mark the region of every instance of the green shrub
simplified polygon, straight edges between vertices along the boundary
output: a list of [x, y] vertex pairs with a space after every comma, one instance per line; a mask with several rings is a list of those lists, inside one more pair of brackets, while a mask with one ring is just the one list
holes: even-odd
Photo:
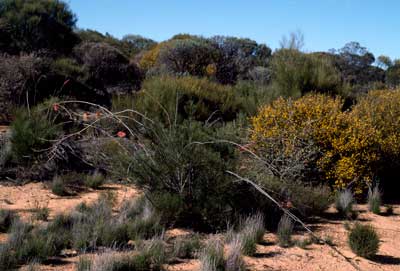
[[297, 240], [294, 244], [300, 248], [305, 249], [314, 242], [312, 240], [311, 238], [304, 238], [300, 240]]
[[90, 271], [92, 262], [91, 261], [88, 257], [84, 256], [80, 256], [78, 262], [77, 261], [76, 267], [77, 271]]
[[205, 78], [201, 79], [194, 77], [187, 76], [181, 77], [170, 77], [154, 77], [146, 80], [143, 84], [142, 91], [138, 93], [136, 108], [138, 111], [146, 114], [146, 116], [154, 120], [158, 120], [169, 126], [175, 122], [180, 123], [185, 119], [192, 119], [200, 121], [214, 121], [220, 118], [227, 121], [234, 119], [240, 108], [235, 99], [233, 92], [229, 86], [225, 86], [212, 82]]
[[348, 241], [349, 245], [353, 252], [359, 256], [366, 258], [371, 258], [377, 254], [379, 247], [379, 239], [378, 235], [373, 227], [369, 225], [364, 225], [356, 223], [349, 233], [348, 237]]
[[98, 171], [96, 171], [91, 174], [86, 176], [85, 181], [86, 182], [84, 182], [86, 186], [91, 188], [93, 189], [97, 189], [103, 185], [105, 181], [105, 178], [103, 174]]
[[231, 145], [223, 144], [197, 144], [209, 140], [210, 128], [206, 128], [198, 123], [194, 122], [186, 122], [170, 129], [160, 128], [149, 135], [152, 142], [147, 146], [137, 151], [132, 162], [135, 166], [131, 170], [136, 184], [145, 190], [150, 200], [164, 193], [174, 199], [172, 204], [161, 205], [157, 199], [153, 202], [155, 210], [161, 213], [168, 206], [167, 216], [176, 218], [176, 223], [197, 228], [214, 228], [221, 227], [226, 219], [234, 212], [226, 212], [228, 206], [236, 205], [232, 196], [239, 192], [235, 189], [235, 184], [226, 171], [233, 168], [235, 164], [235, 150]]
[[335, 206], [338, 212], [342, 215], [346, 217], [351, 217], [351, 216], [353, 212], [353, 205], [355, 201], [352, 193], [350, 190], [346, 189], [347, 190], [339, 191], [337, 193], [335, 204]]
[[292, 235], [294, 227], [294, 224], [291, 218], [285, 214], [286, 215], [283, 215], [278, 225], [277, 235], [278, 237], [279, 245], [282, 247], [287, 247], [292, 245]]
[[54, 194], [60, 196], [65, 196], [69, 194], [67, 190], [66, 185], [62, 177], [57, 175], [55, 177], [54, 175], [51, 185], [51, 189]]
[[263, 240], [264, 232], [265, 234], [264, 222], [264, 218], [262, 214], [257, 214], [252, 216], [247, 217], [242, 223], [240, 232], [234, 237], [232, 241], [238, 239], [240, 243], [240, 247], [242, 248], [242, 252], [244, 255], [253, 256], [256, 252], [256, 245]]
[[37, 206], [33, 211], [33, 218], [37, 220], [47, 221], [50, 213], [50, 209], [47, 207], [43, 207]]
[[11, 126], [11, 151], [13, 159], [18, 162], [30, 161], [39, 155], [41, 150], [48, 148], [50, 145], [50, 141], [56, 138], [59, 133], [59, 127], [56, 126], [51, 119], [51, 115], [48, 110], [40, 110], [39, 107], [33, 109], [29, 112], [26, 110], [21, 109], [15, 114], [15, 118]]
[[368, 192], [368, 207], [371, 212], [375, 214], [379, 214], [380, 212], [380, 207], [382, 202], [381, 197], [381, 193], [379, 190], [378, 186], [375, 186], [371, 191], [371, 187]]
[[173, 253], [174, 257], [183, 258], [193, 258], [198, 250], [201, 248], [201, 243], [198, 235], [193, 235], [195, 236], [185, 237], [178, 237], [178, 238], [174, 240], [173, 247]]
[[11, 226], [14, 220], [18, 218], [13, 211], [8, 210], [4, 209], [0, 209], [0, 232], [7, 232]]
[[144, 241], [139, 247], [139, 251], [149, 262], [151, 264], [152, 270], [162, 270], [162, 265], [167, 261], [166, 247], [164, 242], [162, 238], [162, 236], [156, 236], [147, 241]]

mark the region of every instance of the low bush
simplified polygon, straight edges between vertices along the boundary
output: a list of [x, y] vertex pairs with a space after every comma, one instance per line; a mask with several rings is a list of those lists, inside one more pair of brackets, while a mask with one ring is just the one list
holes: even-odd
[[335, 206], [338, 212], [343, 216], [349, 218], [352, 216], [353, 212], [353, 205], [355, 202], [354, 196], [350, 190], [347, 189], [342, 191], [338, 191], [336, 197]]
[[181, 258], [194, 258], [197, 252], [199, 251], [201, 247], [201, 243], [200, 239], [198, 235], [193, 235], [195, 236], [185, 237], [178, 237], [178, 238], [174, 240], [173, 247], [173, 253], [174, 257]]
[[33, 210], [33, 218], [37, 220], [47, 221], [50, 213], [50, 209], [48, 207], [44, 207], [38, 206]]
[[381, 197], [381, 193], [378, 186], [375, 186], [373, 189], [369, 188], [368, 195], [368, 205], [369, 211], [370, 211], [375, 214], [379, 214], [380, 212], [380, 207], [382, 203]]
[[55, 177], [54, 175], [51, 185], [51, 191], [56, 195], [61, 196], [65, 196], [69, 194], [67, 190], [66, 185], [62, 177], [63, 176], [56, 175]]
[[[177, 225], [191, 226], [198, 229], [215, 229], [223, 226], [223, 222], [227, 220], [234, 212], [235, 201], [232, 196], [239, 192], [235, 189], [236, 185], [226, 171], [235, 167], [235, 150], [232, 146], [225, 144], [198, 144], [202, 142], [209, 140], [210, 130], [196, 122], [186, 122], [168, 129], [162, 128], [156, 129], [149, 136], [153, 142], [138, 150], [133, 157], [132, 165], [136, 165], [131, 169], [133, 179], [140, 188], [144, 189], [148, 197], [152, 200], [153, 206], [158, 213], [163, 214], [165, 209], [169, 217], [174, 217]], [[156, 197], [163, 194], [174, 200], [165, 204], [165, 199], [161, 200]]]
[[43, 110], [39, 107], [29, 111], [21, 109], [15, 114], [15, 118], [11, 127], [11, 153], [14, 160], [18, 162], [24, 162], [31, 161], [41, 153], [42, 151], [50, 146], [50, 141], [56, 138], [60, 131], [59, 127], [53, 122], [49, 110]]
[[84, 183], [87, 187], [89, 187], [93, 189], [97, 189], [103, 185], [105, 181], [105, 178], [103, 174], [98, 171], [96, 171], [86, 176]]
[[206, 243], [200, 255], [200, 271], [223, 271], [225, 267], [224, 252], [224, 248], [222, 242], [217, 239], [212, 238], [214, 239], [209, 239]]
[[10, 210], [2, 209], [0, 209], [0, 232], [4, 233], [8, 231], [10, 228], [15, 219], [19, 219], [18, 218], [14, 212]]
[[377, 254], [379, 247], [379, 243], [380, 241], [378, 235], [373, 227], [369, 225], [364, 225], [356, 223], [349, 233], [348, 238], [348, 242], [350, 247], [355, 254], [362, 257], [367, 258], [371, 258]]
[[283, 215], [278, 225], [277, 235], [278, 237], [279, 245], [282, 247], [287, 247], [292, 245], [292, 233], [293, 235], [294, 224], [291, 218], [285, 214], [286, 215]]

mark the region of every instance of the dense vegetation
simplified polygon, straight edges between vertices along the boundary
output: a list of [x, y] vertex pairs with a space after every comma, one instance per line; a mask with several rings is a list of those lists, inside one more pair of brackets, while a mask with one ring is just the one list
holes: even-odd
[[[65, 2], [53, 0], [0, 0], [0, 125], [10, 125], [10, 132], [0, 136], [0, 178], [8, 178], [19, 182], [37, 180], [50, 182], [54, 193], [61, 196], [74, 194], [76, 187], [100, 188], [107, 180], [137, 185], [145, 194], [146, 200], [133, 203], [115, 217], [109, 202], [101, 201], [94, 206], [82, 206], [69, 216], [56, 218], [45, 227], [36, 228], [13, 218], [10, 213], [2, 212], [0, 229], [5, 231], [11, 228], [11, 240], [0, 248], [0, 266], [5, 269], [34, 259], [39, 261], [58, 254], [64, 249], [94, 250], [98, 247], [128, 246], [128, 240], [152, 239], [139, 245], [139, 253], [133, 258], [116, 257], [108, 258], [108, 264], [122, 268], [158, 268], [167, 261], [163, 252], [162, 228], [177, 225], [203, 231], [226, 230], [226, 221], [234, 225], [233, 236], [226, 242], [232, 245], [226, 260], [218, 242], [211, 239], [200, 254], [203, 270], [215, 270], [209, 265], [216, 265], [221, 270], [244, 270], [242, 255], [253, 255], [256, 243], [262, 241], [264, 222], [269, 228], [277, 226], [282, 246], [291, 246], [292, 221], [271, 202], [246, 183], [237, 181], [236, 174], [250, 178], [264, 189], [271, 191], [279, 202], [302, 218], [323, 213], [329, 207], [336, 191], [338, 211], [348, 218], [352, 213], [353, 193], [361, 200], [366, 199], [368, 189], [377, 188], [372, 209], [378, 214], [381, 199], [398, 199], [400, 146], [400, 61], [374, 55], [357, 42], [350, 42], [340, 49], [329, 52], [303, 53], [301, 36], [293, 35], [283, 40], [281, 48], [275, 50], [249, 39], [230, 37], [208, 37], [180, 34], [160, 43], [137, 35], [126, 35], [122, 40], [91, 30], [77, 29], [75, 16]], [[377, 236], [367, 251], [362, 247], [366, 234], [374, 235], [371, 229], [355, 227], [349, 243], [360, 255], [371, 257], [377, 250]], [[200, 251], [200, 244], [193, 241], [175, 246], [171, 253], [193, 256], [192, 245]], [[96, 264], [104, 264], [100, 258], [90, 262], [80, 261], [81, 270], [98, 270]], [[242, 215], [252, 215], [243, 226]]]

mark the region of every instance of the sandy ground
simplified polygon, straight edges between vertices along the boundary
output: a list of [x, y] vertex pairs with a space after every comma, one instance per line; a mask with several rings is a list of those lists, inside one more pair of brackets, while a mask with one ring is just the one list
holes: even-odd
[[[344, 221], [332, 219], [334, 210], [329, 211], [326, 217], [308, 225], [320, 236], [332, 238], [334, 244], [348, 259], [356, 264], [360, 270], [371, 271], [385, 270], [389, 271], [400, 270], [400, 205], [394, 205], [395, 214], [391, 216], [374, 215], [366, 211], [366, 205], [356, 206], [360, 212], [358, 219], [361, 223], [368, 223], [373, 225], [377, 230], [381, 239], [381, 245], [378, 255], [373, 261], [364, 259], [356, 256], [352, 253], [347, 244], [347, 231], [344, 226]], [[267, 232], [264, 237], [264, 244], [258, 245], [256, 257], [244, 257], [248, 270], [260, 271], [269, 270], [283, 271], [290, 270], [304, 271], [317, 270], [338, 270], [342, 271], [355, 270], [344, 258], [325, 245], [313, 244], [304, 249], [295, 246], [290, 248], [280, 248], [276, 243], [276, 235]], [[59, 197], [55, 195], [42, 183], [32, 183], [22, 186], [10, 186], [0, 185], [0, 208], [16, 210], [24, 219], [31, 219], [32, 209], [38, 206], [47, 206], [50, 210], [50, 219], [58, 213], [71, 211], [77, 204], [84, 202], [90, 203], [98, 198], [101, 192], [114, 191], [116, 198], [116, 209], [125, 199], [137, 196], [139, 192], [131, 187], [119, 185], [108, 185], [101, 191], [89, 191], [73, 197]], [[73, 256], [59, 258], [52, 264], [42, 265], [40, 270], [46, 270], [74, 271], [78, 257]], [[173, 271], [192, 271], [199, 270], [199, 260], [188, 260], [183, 262], [168, 266], [167, 269]], [[184, 230], [174, 229], [166, 233], [172, 236], [187, 234]], [[305, 238], [306, 234], [296, 233], [294, 240]], [[0, 235], [0, 241], [5, 240], [7, 235]]]

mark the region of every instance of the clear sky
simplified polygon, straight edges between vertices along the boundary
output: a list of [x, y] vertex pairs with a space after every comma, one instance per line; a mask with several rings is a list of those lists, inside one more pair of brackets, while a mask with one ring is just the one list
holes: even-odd
[[119, 38], [129, 33], [138, 34], [159, 41], [167, 39], [178, 33], [185, 33], [196, 34], [205, 36], [224, 35], [247, 37], [268, 45], [272, 48], [278, 47], [282, 36], [297, 30], [301, 30], [305, 39], [305, 50], [310, 51], [328, 50], [332, 48], [340, 48], [349, 41], [358, 41], [377, 56], [384, 54], [394, 58], [400, 58], [400, 0], [66, 0], [78, 17], [78, 27], [93, 29], [103, 33], [107, 32]]

